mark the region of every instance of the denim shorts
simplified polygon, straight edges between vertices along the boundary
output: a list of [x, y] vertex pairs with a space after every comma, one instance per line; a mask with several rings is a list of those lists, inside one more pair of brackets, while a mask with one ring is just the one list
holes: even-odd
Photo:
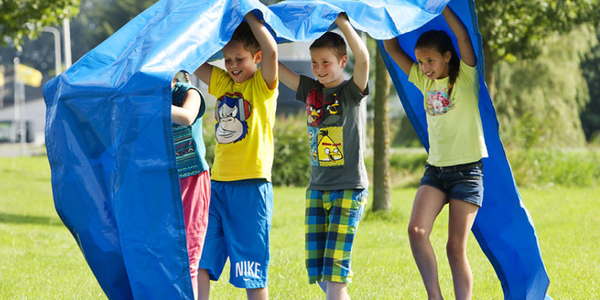
[[419, 185], [424, 185], [431, 186], [441, 191], [447, 195], [447, 199], [456, 199], [471, 203], [481, 207], [483, 200], [483, 165], [481, 160], [477, 162], [453, 166], [443, 167], [438, 167], [426, 164], [424, 174]]

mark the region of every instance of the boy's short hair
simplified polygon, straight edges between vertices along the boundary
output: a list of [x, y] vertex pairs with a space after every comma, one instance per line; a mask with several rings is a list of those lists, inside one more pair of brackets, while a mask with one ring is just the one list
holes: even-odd
[[332, 32], [327, 32], [314, 41], [309, 48], [311, 50], [317, 48], [326, 48], [332, 50], [338, 59], [340, 59], [347, 54], [347, 50], [345, 41], [339, 34]]
[[234, 41], [239, 42], [243, 44], [245, 50], [249, 51], [252, 55], [256, 55], [255, 54], [262, 49], [260, 49], [260, 45], [258, 41], [255, 37], [250, 28], [249, 24], [246, 22], [242, 22], [235, 30], [230, 41]]

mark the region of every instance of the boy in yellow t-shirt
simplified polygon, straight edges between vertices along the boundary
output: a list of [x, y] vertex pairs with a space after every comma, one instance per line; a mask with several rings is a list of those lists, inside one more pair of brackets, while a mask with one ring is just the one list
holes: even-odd
[[[230, 283], [239, 288], [245, 288], [249, 299], [268, 299], [267, 280], [269, 261], [269, 239], [273, 202], [271, 171], [273, 156], [273, 144], [272, 129], [275, 121], [276, 101], [278, 94], [277, 44], [269, 31], [251, 11], [245, 17], [246, 22], [242, 23], [222, 50], [226, 71], [205, 63], [193, 73], [209, 86], [209, 93], [217, 97], [215, 134], [217, 142], [211, 177], [211, 201], [208, 228], [198, 274], [199, 299], [208, 299], [211, 280], [218, 280], [228, 257], [230, 260]], [[256, 66], [261, 61], [261, 67]]]

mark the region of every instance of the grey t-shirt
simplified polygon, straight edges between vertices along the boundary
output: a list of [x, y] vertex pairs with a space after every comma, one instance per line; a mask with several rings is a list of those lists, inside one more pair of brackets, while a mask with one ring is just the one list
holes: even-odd
[[344, 82], [336, 87], [326, 88], [317, 81], [305, 76], [301, 76], [299, 85], [296, 95], [296, 100], [305, 103], [307, 115], [307, 126], [310, 149], [311, 165], [311, 177], [308, 189], [321, 190], [361, 189], [368, 188], [368, 179], [363, 157], [362, 141], [365, 122], [360, 109], [360, 103], [369, 93], [368, 86], [362, 94], [352, 79]]

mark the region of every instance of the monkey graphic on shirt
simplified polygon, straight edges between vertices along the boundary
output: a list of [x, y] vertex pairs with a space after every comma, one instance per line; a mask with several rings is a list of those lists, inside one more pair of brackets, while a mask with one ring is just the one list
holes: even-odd
[[217, 142], [221, 144], [226, 144], [235, 143], [245, 138], [248, 132], [248, 125], [246, 120], [251, 116], [251, 108], [248, 101], [244, 100], [243, 96], [239, 93], [231, 94], [227, 93], [217, 100], [217, 107], [215, 113], [215, 117], [217, 121], [215, 128], [215, 134]]

